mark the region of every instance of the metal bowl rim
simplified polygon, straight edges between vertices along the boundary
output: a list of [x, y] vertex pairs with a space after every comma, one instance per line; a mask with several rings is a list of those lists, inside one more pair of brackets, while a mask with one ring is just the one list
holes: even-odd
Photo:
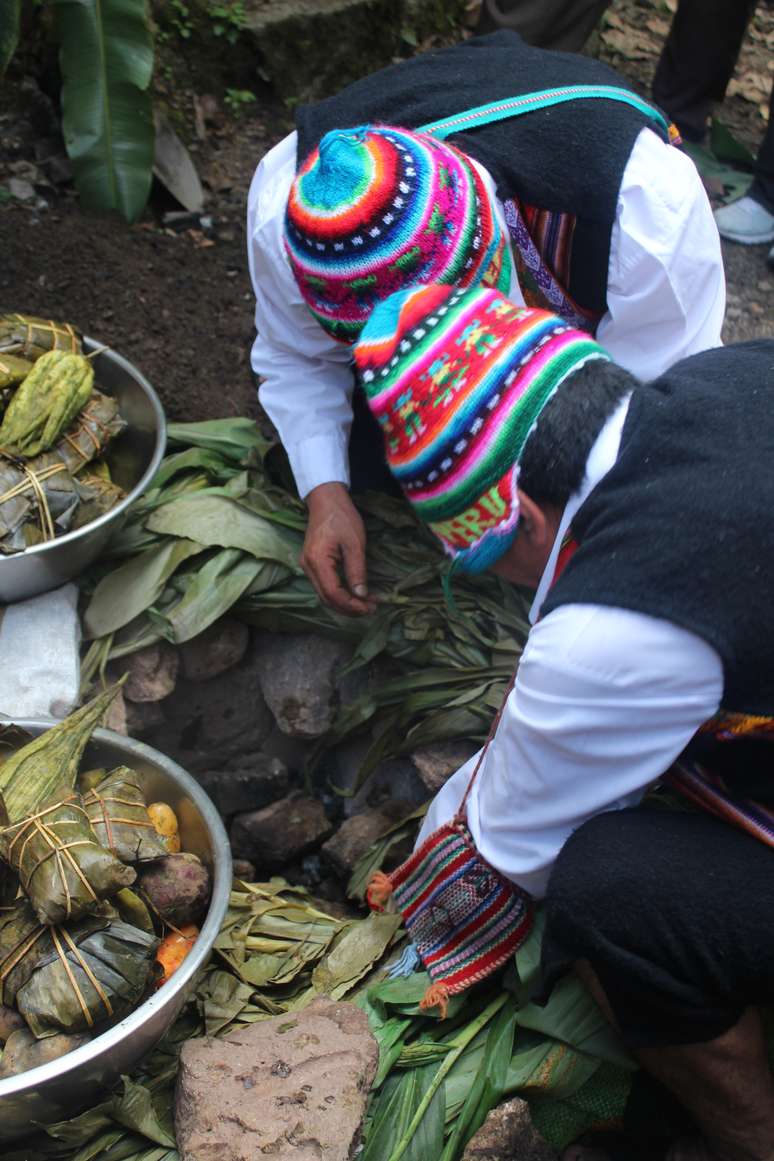
[[159, 397], [144, 375], [122, 355], [110, 347], [83, 336], [83, 348], [108, 355], [137, 382], [147, 396], [154, 414], [156, 429], [155, 446], [148, 466], [138, 481], [122, 500], [112, 508], [84, 526], [41, 544], [32, 546], [7, 556], [0, 554], [0, 568], [4, 560], [12, 561], [21, 558], [44, 553], [89, 534], [115, 519], [139, 497], [158, 470], [166, 449], [166, 419]]
[[[152, 1010], [162, 1006], [185, 986], [207, 961], [227, 910], [232, 880], [230, 847], [224, 826], [213, 803], [191, 775], [175, 762], [150, 746], [108, 729], [100, 728], [93, 731], [92, 739], [117, 745], [139, 758], [155, 763], [172, 776], [197, 807], [212, 837], [213, 847], [213, 879], [211, 900], [205, 921], [191, 951], [172, 978], [123, 1019], [88, 1043], [55, 1060], [15, 1076], [0, 1080], [0, 1110], [3, 1097], [22, 1094], [29, 1089], [39, 1089], [50, 1080], [60, 1079], [109, 1050], [141, 1027]], [[43, 719], [14, 719], [14, 724], [26, 729], [44, 731], [56, 723]]]

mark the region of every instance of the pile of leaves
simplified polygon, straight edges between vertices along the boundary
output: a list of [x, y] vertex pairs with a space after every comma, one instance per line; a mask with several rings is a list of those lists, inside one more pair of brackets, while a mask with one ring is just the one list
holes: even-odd
[[300, 1009], [318, 996], [352, 1000], [364, 1009], [379, 1047], [379, 1064], [364, 1128], [363, 1161], [456, 1161], [490, 1110], [510, 1093], [530, 1098], [536, 1125], [558, 1149], [592, 1123], [620, 1115], [627, 1098], [634, 1066], [579, 983], [568, 979], [557, 988], [546, 1008], [529, 1001], [537, 975], [541, 930], [539, 924], [508, 970], [487, 985], [453, 998], [447, 1021], [419, 1013], [418, 1003], [429, 982], [424, 973], [389, 979], [383, 966], [401, 936], [396, 915], [373, 915], [366, 919], [338, 919], [317, 908], [304, 891], [275, 878], [266, 884], [235, 881], [225, 925], [216, 943], [216, 953], [193, 998], [151, 1057], [112, 1095], [79, 1116], [51, 1126], [22, 1145], [8, 1148], [3, 1161], [178, 1161], [173, 1122], [174, 1086], [180, 1045], [192, 1036], [218, 1037], [246, 1024]]
[[298, 564], [306, 521], [305, 507], [281, 481], [278, 453], [246, 418], [169, 426], [172, 452], [98, 567], [83, 583], [88, 595], [83, 616], [85, 638], [91, 642], [84, 661], [84, 680], [89, 683], [107, 665], [163, 638], [178, 645], [196, 636], [229, 610], [254, 625], [276, 632], [315, 632], [351, 643], [354, 650], [348, 670], [366, 667], [377, 658], [390, 662], [357, 700], [342, 707], [320, 751], [369, 726], [374, 740], [362, 766], [364, 776], [380, 759], [443, 739], [485, 737], [528, 631], [526, 595], [494, 578], [455, 578], [448, 598], [442, 584], [449, 568], [435, 543], [402, 501], [371, 493], [359, 500], [368, 531], [368, 584], [380, 603], [374, 616], [346, 618], [323, 606]]

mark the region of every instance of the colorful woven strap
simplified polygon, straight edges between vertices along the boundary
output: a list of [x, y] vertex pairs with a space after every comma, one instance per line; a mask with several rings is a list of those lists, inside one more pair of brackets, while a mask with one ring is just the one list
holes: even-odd
[[577, 85], [540, 91], [486, 104], [456, 115], [423, 125], [419, 131], [441, 140], [453, 134], [571, 101], [582, 99], [606, 99], [628, 104], [657, 123], [671, 141], [672, 134], [669, 123], [658, 109], [627, 89], [605, 85]]

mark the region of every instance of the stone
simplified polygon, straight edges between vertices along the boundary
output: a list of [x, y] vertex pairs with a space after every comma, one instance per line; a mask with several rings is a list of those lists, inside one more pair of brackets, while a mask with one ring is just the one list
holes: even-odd
[[242, 859], [232, 859], [232, 872], [234, 878], [249, 882], [255, 882], [256, 868], [250, 861]]
[[154, 728], [163, 725], [166, 719], [161, 704], [157, 702], [136, 702], [126, 701], [125, 706], [127, 734], [131, 737], [142, 737]]
[[474, 743], [463, 740], [451, 740], [420, 748], [412, 752], [410, 756], [426, 789], [431, 795], [435, 795], [445, 783], [477, 750], [478, 746]]
[[340, 699], [337, 683], [337, 672], [351, 657], [351, 649], [347, 645], [310, 634], [274, 635], [262, 632], [257, 639], [257, 670], [263, 697], [270, 708], [279, 729], [290, 736], [304, 738], [317, 738], [326, 732], [333, 722]]
[[177, 649], [167, 642], [160, 641], [142, 649], [128, 657], [121, 667], [129, 675], [123, 690], [127, 700], [139, 703], [160, 701], [169, 696], [175, 688], [179, 666], [179, 655]]
[[240, 663], [220, 675], [216, 682], [194, 682], [180, 676], [174, 691], [163, 703], [165, 723], [149, 731], [145, 739], [192, 772], [222, 768], [242, 756], [257, 754], [274, 726], [273, 717], [261, 694], [257, 675], [255, 651], [251, 646]]
[[14, 177], [8, 180], [7, 185], [8, 190], [11, 196], [20, 201], [32, 201], [36, 199], [37, 195], [34, 187], [28, 180], [21, 178]]
[[371, 739], [367, 736], [359, 736], [331, 749], [324, 757], [320, 767], [330, 783], [341, 796], [345, 815], [349, 817], [379, 805], [390, 797], [418, 806], [427, 801], [428, 793], [413, 762], [407, 757], [388, 759], [378, 763], [372, 772], [363, 780], [360, 773], [364, 759], [371, 745]]
[[184, 644], [180, 648], [182, 670], [185, 677], [193, 681], [206, 681], [218, 676], [239, 663], [245, 655], [249, 642], [249, 629], [247, 625], [233, 617], [222, 617], [205, 631]]
[[379, 806], [346, 819], [331, 838], [322, 846], [322, 855], [333, 867], [340, 876], [347, 877], [351, 874], [357, 862], [387, 830], [411, 812], [411, 806], [404, 801], [389, 799]]
[[194, 776], [212, 800], [219, 812], [226, 818], [241, 812], [255, 811], [286, 796], [289, 789], [289, 775], [286, 767], [279, 759], [256, 753], [254, 757], [242, 759], [236, 767], [197, 772]]
[[128, 732], [126, 708], [126, 703], [123, 690], [119, 690], [106, 711], [103, 724], [105, 728], [109, 729], [124, 736], [128, 736]]
[[434, 34], [448, 35], [450, 26], [462, 17], [466, 0], [270, 0], [245, 0], [244, 34], [250, 37], [262, 56], [262, 66], [276, 91], [286, 99], [309, 101], [337, 92], [346, 84], [393, 62], [408, 46], [408, 35], [415, 44]]
[[481, 1127], [470, 1140], [461, 1161], [541, 1161], [556, 1161], [558, 1155], [545, 1141], [533, 1126], [527, 1102], [519, 1098], [514, 1098], [492, 1110]]
[[260, 810], [239, 814], [233, 819], [230, 838], [233, 852], [236, 857], [249, 859], [258, 868], [272, 871], [291, 862], [322, 843], [329, 836], [332, 828], [318, 799], [302, 796], [284, 798]]
[[252, 1024], [220, 1039], [189, 1039], [182, 1047], [175, 1099], [175, 1125], [180, 1161], [241, 1161], [268, 1156], [278, 1161], [349, 1161], [358, 1146], [369, 1091], [378, 1064], [378, 1048], [364, 1013], [353, 1004], [319, 999], [301, 1011]]

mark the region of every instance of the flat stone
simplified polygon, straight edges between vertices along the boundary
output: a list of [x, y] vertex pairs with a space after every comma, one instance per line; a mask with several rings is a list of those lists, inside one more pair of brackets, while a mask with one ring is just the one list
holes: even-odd
[[258, 754], [248, 759], [244, 759], [233, 769], [227, 768], [197, 772], [195, 776], [197, 780], [210, 797], [221, 814], [226, 818], [241, 812], [255, 811], [286, 796], [289, 788], [289, 776], [287, 768], [278, 758]]
[[433, 795], [437, 793], [449, 778], [453, 774], [475, 753], [478, 747], [475, 743], [459, 740], [453, 740], [446, 742], [441, 742], [415, 750], [410, 755], [422, 781], [428, 792]]
[[322, 843], [331, 833], [331, 826], [319, 801], [311, 797], [298, 796], [285, 798], [261, 810], [237, 814], [233, 820], [230, 834], [232, 850], [236, 857], [250, 860], [256, 867], [272, 871], [291, 862]]
[[193, 681], [206, 681], [218, 676], [239, 663], [245, 655], [248, 646], [250, 633], [247, 625], [233, 617], [223, 617], [203, 632], [180, 647], [182, 670], [185, 677]]
[[12, 197], [21, 201], [28, 201], [35, 200], [37, 196], [36, 192], [32, 184], [27, 180], [22, 178], [14, 177], [8, 180], [7, 185], [8, 190]]
[[234, 859], [232, 862], [232, 872], [234, 878], [249, 882], [255, 881], [256, 871], [255, 866], [247, 860], [241, 859]]
[[160, 701], [169, 696], [175, 688], [179, 666], [179, 654], [176, 648], [167, 642], [161, 641], [144, 648], [131, 655], [122, 663], [121, 668], [129, 674], [123, 691], [127, 700], [139, 703]]
[[310, 634], [275, 635], [262, 632], [256, 642], [257, 671], [262, 694], [282, 732], [294, 737], [315, 738], [325, 733], [333, 722], [340, 700], [337, 684], [338, 672], [351, 656], [350, 646]]
[[164, 724], [166, 719], [160, 702], [137, 702], [125, 701], [125, 716], [127, 732], [130, 737], [142, 738], [151, 730]]
[[532, 1124], [529, 1107], [525, 1100], [514, 1098], [492, 1110], [481, 1127], [469, 1142], [463, 1155], [462, 1161], [555, 1161], [558, 1155], [545, 1141]]
[[337, 92], [348, 83], [389, 64], [409, 47], [404, 35], [408, 33], [415, 44], [434, 34], [448, 34], [450, 26], [461, 18], [467, 0], [245, 0], [244, 34], [252, 38], [262, 57], [263, 68], [279, 95], [309, 101]]
[[322, 847], [322, 855], [341, 877], [348, 877], [358, 861], [389, 828], [394, 825], [411, 812], [411, 805], [403, 801], [390, 799], [380, 805], [345, 820], [334, 834]]
[[261, 750], [262, 744], [273, 728], [273, 718], [261, 694], [256, 668], [255, 652], [251, 646], [241, 662], [220, 675], [217, 681], [202, 682], [180, 677], [174, 691], [163, 703], [165, 723], [147, 732], [146, 739], [190, 771], [209, 770], [223, 767], [243, 755], [251, 756]]
[[275, 1017], [240, 1029], [221, 1039], [196, 1039], [185, 1042], [181, 1052], [175, 1102], [175, 1122], [180, 1161], [238, 1161], [269, 1156], [278, 1161], [349, 1161], [357, 1148], [370, 1087], [376, 1072], [379, 1051], [363, 1011], [351, 1004], [320, 999], [299, 1012]]

